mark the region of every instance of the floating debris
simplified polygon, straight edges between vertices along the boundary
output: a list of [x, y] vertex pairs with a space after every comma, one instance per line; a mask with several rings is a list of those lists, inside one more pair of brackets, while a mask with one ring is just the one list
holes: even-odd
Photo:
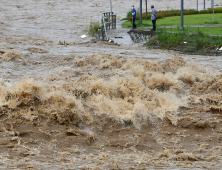
[[81, 38], [86, 38], [86, 35], [82, 35]]

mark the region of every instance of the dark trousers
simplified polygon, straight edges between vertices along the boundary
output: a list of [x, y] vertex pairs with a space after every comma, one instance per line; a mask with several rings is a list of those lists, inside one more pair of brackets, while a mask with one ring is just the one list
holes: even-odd
[[133, 18], [133, 24], [132, 22], [133, 28], [134, 29], [137, 27], [135, 23], [135, 19], [137, 18]]
[[152, 20], [153, 28], [154, 32], [156, 29], [156, 20]]

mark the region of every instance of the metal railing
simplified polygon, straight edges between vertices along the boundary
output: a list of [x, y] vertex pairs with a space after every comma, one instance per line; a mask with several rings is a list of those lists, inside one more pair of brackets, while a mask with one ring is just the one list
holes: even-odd
[[[102, 15], [102, 39], [106, 41], [108, 41], [107, 31], [106, 28], [107, 30], [106, 23], [107, 23], [104, 15]], [[104, 13], [103, 12], [103, 14], [104, 14]]]
[[108, 41], [107, 30], [110, 29], [116, 29], [116, 14], [115, 16], [113, 12], [105, 12], [107, 13], [102, 13], [102, 39], [106, 41]]

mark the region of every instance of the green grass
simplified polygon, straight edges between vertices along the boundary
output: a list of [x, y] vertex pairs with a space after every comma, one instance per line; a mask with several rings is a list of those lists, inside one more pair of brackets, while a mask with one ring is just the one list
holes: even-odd
[[[184, 27], [184, 31], [186, 31], [192, 33], [198, 33], [200, 31], [204, 33], [205, 34], [220, 35], [222, 35], [222, 27], [192, 27], [186, 26], [188, 27]], [[165, 31], [169, 31], [173, 32], [177, 31], [181, 31], [180, 29], [176, 28], [164, 28]]]
[[[217, 54], [216, 49], [222, 47], [222, 38], [218, 36], [207, 36], [200, 28], [196, 28], [196, 31], [192, 30], [188, 27], [184, 30], [180, 30], [179, 27], [177, 28], [172, 28], [176, 31], [172, 32], [169, 32], [169, 29], [163, 28], [159, 29], [159, 30], [156, 35], [151, 38], [148, 44], [148, 46], [157, 46], [160, 48], [166, 49], [179, 50], [183, 52], [187, 52], [193, 54], [210, 54], [208, 55], [214, 54], [212, 55]], [[196, 33], [194, 34], [190, 34], [190, 32]]]
[[128, 20], [128, 18], [122, 18], [121, 21]]
[[[196, 25], [213, 24], [222, 24], [222, 13], [215, 13], [214, 16], [214, 22], [212, 22], [212, 14], [204, 14], [186, 15], [184, 17], [184, 25]], [[170, 16], [172, 17], [167, 17], [161, 18], [156, 20], [157, 27], [160, 26], [175, 26], [180, 25], [181, 19], [181, 17], [179, 16]], [[138, 27], [148, 27], [152, 26], [152, 24], [151, 20], [147, 20], [143, 19], [142, 22], [144, 24], [140, 25], [139, 22], [139, 20], [135, 20], [137, 21], [135, 22]], [[123, 28], [132, 27], [132, 25], [131, 21], [125, 21], [122, 26]]]

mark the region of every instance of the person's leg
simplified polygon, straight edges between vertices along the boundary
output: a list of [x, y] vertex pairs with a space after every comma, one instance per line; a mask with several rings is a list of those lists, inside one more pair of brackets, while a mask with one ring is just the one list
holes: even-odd
[[154, 20], [152, 20], [152, 23], [153, 27], [151, 31], [155, 30], [154, 29]]
[[153, 30], [156, 31], [156, 20], [152, 20], [154, 21], [153, 28]]
[[135, 23], [135, 19], [137, 18], [134, 18], [134, 28], [138, 28], [137, 27]]
[[136, 28], [135, 22], [135, 18], [133, 18], [133, 28]]

